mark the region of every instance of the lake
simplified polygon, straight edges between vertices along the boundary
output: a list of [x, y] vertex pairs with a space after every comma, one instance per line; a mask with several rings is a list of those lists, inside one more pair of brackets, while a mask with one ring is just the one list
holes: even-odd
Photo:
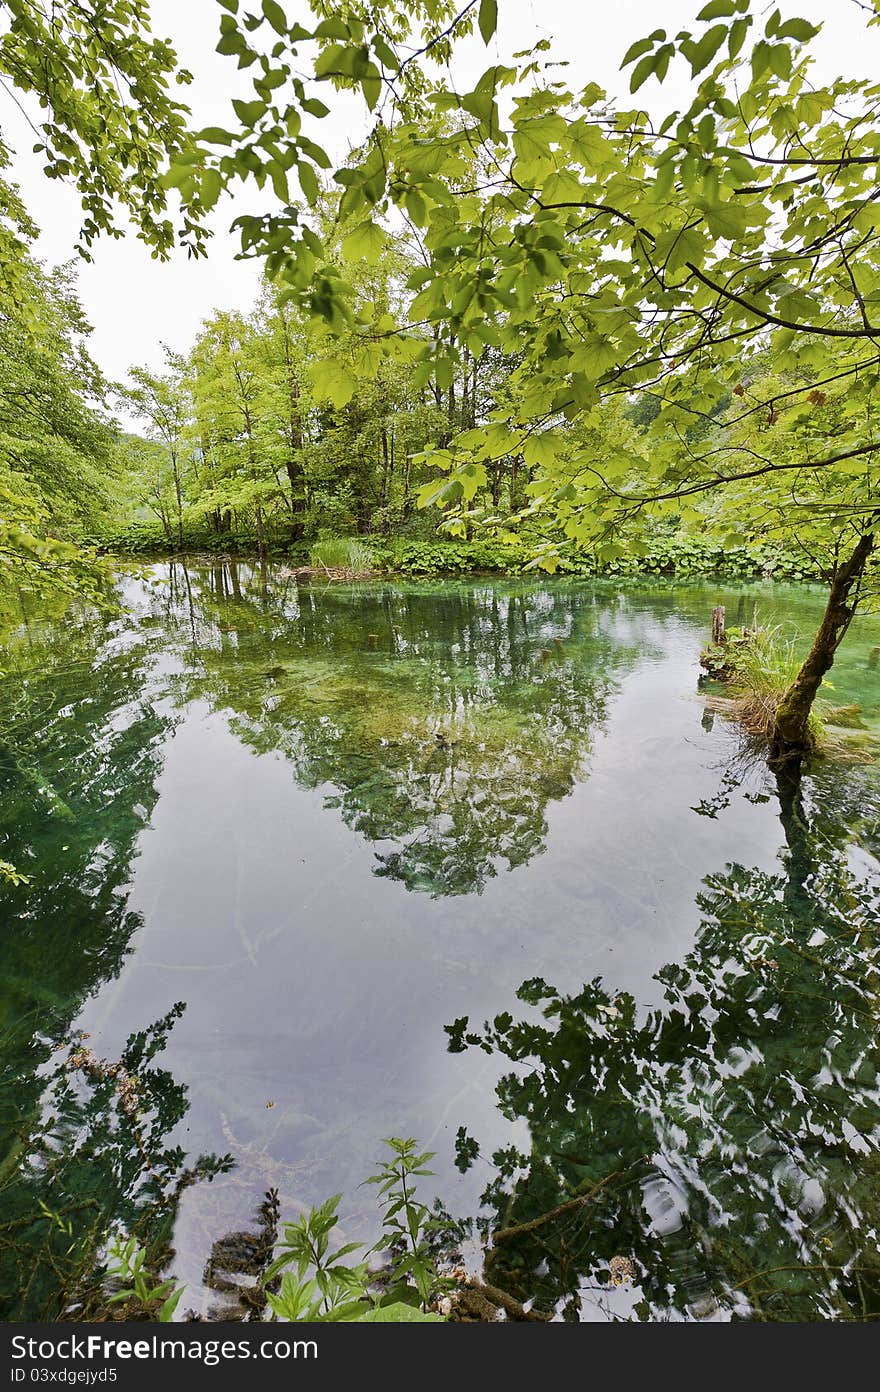
[[[143, 566], [121, 575], [122, 612], [27, 608], [0, 661], [0, 856], [31, 879], [1, 888], [3, 950], [0, 968], [0, 1312], [5, 1319], [52, 1317], [107, 1224], [160, 1235], [187, 1290], [179, 1310], [211, 1311], [230, 1298], [202, 1278], [223, 1237], [254, 1230], [262, 1195], [276, 1189], [283, 1217], [340, 1191], [345, 1239], [375, 1236], [375, 1189], [363, 1186], [390, 1135], [413, 1136], [436, 1154], [424, 1196], [495, 1233], [487, 1277], [565, 1319], [857, 1319], [880, 1316], [880, 1090], [878, 1086], [880, 777], [874, 762], [822, 760], [798, 780], [775, 777], [729, 721], [707, 709], [697, 686], [714, 603], [737, 625], [759, 617], [808, 638], [825, 602], [819, 587], [763, 584], [525, 580], [304, 584], [280, 571], [229, 563]], [[831, 674], [833, 705], [856, 703], [869, 733], [880, 728], [880, 617], [857, 619]], [[480, 1226], [461, 1236], [474, 1265]]]

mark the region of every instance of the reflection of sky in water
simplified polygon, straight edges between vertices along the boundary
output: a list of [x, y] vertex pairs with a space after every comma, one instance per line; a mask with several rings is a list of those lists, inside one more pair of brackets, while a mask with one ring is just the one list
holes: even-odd
[[[373, 1209], [373, 1190], [356, 1190], [388, 1134], [414, 1134], [436, 1152], [437, 1189], [452, 1210], [471, 1209], [487, 1175], [478, 1165], [462, 1178], [453, 1166], [453, 1139], [463, 1124], [485, 1149], [527, 1136], [495, 1111], [494, 1082], [509, 1064], [481, 1051], [448, 1054], [443, 1026], [466, 1014], [475, 1023], [510, 1009], [519, 983], [538, 974], [565, 993], [598, 976], [647, 1008], [663, 1000], [656, 970], [686, 957], [701, 921], [696, 899], [703, 878], [732, 860], [768, 873], [778, 869], [783, 835], [771, 780], [762, 765], [744, 766], [728, 797], [713, 806], [739, 746], [723, 720], [708, 730], [696, 692], [699, 652], [713, 602], [725, 597], [731, 620], [749, 621], [753, 607], [708, 585], [620, 589], [565, 582], [423, 585], [270, 592], [263, 608], [257, 579], [241, 568], [234, 596], [229, 571], [217, 567], [144, 593], [130, 580], [144, 623], [111, 638], [95, 665], [142, 656], [103, 723], [108, 749], [144, 701], [169, 723], [159, 741], [155, 801], [132, 863], [127, 908], [142, 920], [121, 971], [91, 997], [78, 1018], [98, 1054], [113, 1058], [132, 1029], [187, 1001], [163, 1060], [189, 1090], [190, 1109], [180, 1141], [189, 1150], [232, 1151], [238, 1170], [185, 1196], [177, 1232], [180, 1275], [195, 1284], [212, 1238], [247, 1222], [263, 1189], [276, 1185], [287, 1213], [341, 1188], [352, 1227], [363, 1229]], [[834, 702], [858, 701], [874, 715], [880, 676], [866, 661], [880, 628], [876, 620], [855, 629], [834, 672]], [[872, 769], [823, 770], [816, 782], [830, 822], [847, 799], [876, 822], [880, 797]], [[767, 613], [807, 629], [820, 610], [819, 592], [787, 586], [757, 601]], [[63, 679], [74, 726], [90, 674]], [[113, 851], [94, 841], [89, 874], [97, 877]], [[648, 1192], [658, 1212], [670, 1201], [656, 1186]], [[46, 843], [64, 877], [62, 843]]]

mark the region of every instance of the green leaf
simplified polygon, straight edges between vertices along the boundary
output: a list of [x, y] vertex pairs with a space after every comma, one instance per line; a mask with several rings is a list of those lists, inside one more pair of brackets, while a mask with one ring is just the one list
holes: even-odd
[[181, 1285], [172, 1291], [164, 1301], [161, 1306], [158, 1313], [158, 1320], [161, 1322], [170, 1322], [185, 1288]]
[[524, 443], [522, 451], [524, 461], [530, 467], [540, 466], [545, 467], [551, 466], [556, 460], [563, 442], [559, 435], [555, 432], [533, 433]]
[[405, 196], [405, 205], [407, 213], [413, 223], [419, 227], [424, 227], [427, 222], [427, 209], [425, 201], [419, 192], [414, 189], [409, 189]]
[[247, 52], [247, 46], [243, 36], [237, 31], [222, 34], [215, 51], [225, 56], [233, 56], [237, 54], [243, 54]]
[[231, 145], [234, 140], [234, 136], [229, 132], [222, 128], [216, 127], [207, 127], [198, 132], [197, 139], [210, 144], [216, 144]]
[[589, 333], [572, 353], [569, 360], [571, 370], [584, 373], [589, 380], [596, 380], [604, 373], [616, 365], [618, 358], [617, 348], [605, 337], [597, 333]]
[[705, 252], [705, 245], [703, 236], [695, 226], [663, 233], [657, 239], [654, 251], [655, 259], [664, 264], [667, 271], [673, 272], [690, 262], [701, 263]]
[[711, 232], [715, 236], [733, 240], [740, 237], [748, 230], [750, 218], [749, 209], [732, 201], [707, 203], [704, 205], [706, 218]]
[[288, 31], [288, 21], [282, 6], [275, 0], [262, 0], [263, 14], [278, 35], [286, 35]]
[[351, 262], [363, 260], [372, 265], [376, 263], [386, 243], [386, 233], [375, 223], [368, 220], [348, 234], [341, 243], [341, 251], [345, 259]]
[[200, 197], [202, 204], [207, 210], [214, 207], [222, 189], [222, 178], [220, 172], [214, 168], [207, 168], [201, 176]]
[[285, 205], [289, 203], [289, 187], [286, 172], [276, 161], [268, 167], [274, 193], [280, 202]]
[[163, 178], [163, 186], [179, 188], [193, 181], [193, 167], [189, 164], [173, 163]]
[[880, 225], [880, 208], [874, 203], [867, 203], [856, 211], [851, 220], [851, 225], [854, 230], [868, 232]]
[[248, 102], [233, 98], [232, 104], [237, 116], [245, 127], [251, 128], [260, 120], [267, 110], [267, 103], [259, 100]]
[[697, 14], [697, 21], [710, 21], [714, 19], [730, 17], [735, 14], [740, 7], [735, 0], [712, 0]]
[[485, 45], [489, 43], [497, 28], [497, 0], [481, 0], [478, 17], [478, 26]]
[[770, 57], [770, 66], [772, 71], [783, 80], [789, 78], [792, 68], [792, 53], [788, 46], [783, 43], [772, 45]]
[[348, 25], [341, 17], [331, 16], [319, 22], [314, 32], [316, 37], [346, 40], [351, 37], [352, 32]]
[[397, 1302], [392, 1304], [377, 1307], [361, 1315], [356, 1322], [444, 1322], [443, 1317], [438, 1314], [426, 1312], [403, 1302]]
[[758, 81], [770, 65], [771, 45], [765, 40], [760, 40], [754, 47], [752, 54], [752, 72], [754, 81]]
[[634, 69], [631, 77], [630, 88], [631, 93], [635, 93], [654, 71], [656, 64], [656, 54], [651, 53], [639, 61]]
[[296, 165], [301, 188], [310, 206], [315, 206], [318, 200], [320, 192], [319, 181], [313, 166], [304, 161], [300, 161]]
[[674, 49], [671, 44], [663, 44], [660, 48], [642, 58], [636, 66], [631, 77], [630, 88], [631, 93], [637, 91], [652, 74], [656, 76], [658, 81], [662, 82], [666, 74]]
[[336, 409], [340, 409], [348, 403], [357, 389], [357, 379], [343, 364], [329, 359], [310, 364], [308, 370], [316, 398], [320, 401], [330, 402]]
[[819, 27], [814, 25], [803, 19], [797, 18], [792, 18], [781, 25], [777, 32], [778, 39], [792, 38], [801, 43], [807, 42], [819, 33]]
[[716, 25], [709, 29], [693, 47], [688, 49], [686, 54], [691, 64], [692, 77], [696, 75], [710, 63], [717, 53], [728, 33], [726, 26], [722, 25]]
[[361, 88], [368, 106], [371, 111], [375, 108], [381, 92], [382, 80], [379, 69], [370, 61], [365, 67], [361, 79]]
[[360, 1322], [363, 1318], [366, 1307], [364, 1299], [354, 1299], [333, 1307], [324, 1314], [319, 1316], [320, 1322]]
[[632, 44], [625, 54], [621, 64], [621, 69], [623, 69], [636, 59], [653, 48], [654, 38], [644, 38]]
[[728, 51], [731, 59], [736, 58], [743, 46], [747, 33], [752, 21], [750, 17], [736, 19], [730, 27], [730, 31], [728, 43]]

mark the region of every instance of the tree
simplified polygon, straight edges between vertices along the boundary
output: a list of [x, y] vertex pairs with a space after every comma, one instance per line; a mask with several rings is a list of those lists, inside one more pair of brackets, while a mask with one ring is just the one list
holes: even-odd
[[[48, 9], [37, 0], [4, 0], [5, 25], [0, 37], [0, 85], [20, 108], [19, 94], [36, 99], [44, 118], [35, 124], [26, 105], [22, 110], [37, 139], [35, 150], [44, 157], [47, 177], [72, 181], [81, 197], [84, 213], [78, 250], [86, 257], [99, 234], [122, 235], [117, 223], [117, 204], [126, 209], [142, 237], [158, 256], [167, 257], [175, 242], [174, 226], [166, 214], [166, 176], [170, 161], [183, 156], [188, 146], [188, 108], [171, 97], [170, 84], [188, 85], [192, 75], [179, 67], [173, 47], [152, 35], [148, 0], [56, 0]], [[208, 200], [182, 199], [179, 240], [194, 255], [204, 254], [206, 235], [203, 220]], [[0, 139], [0, 159], [7, 160], [10, 147]]]
[[[35, 136], [47, 176], [72, 181], [81, 197], [84, 215], [77, 250], [87, 260], [98, 235], [121, 236], [117, 208], [125, 208], [156, 257], [167, 257], [175, 242], [175, 225], [166, 212], [170, 161], [184, 158], [189, 142], [186, 107], [173, 98], [169, 84], [186, 85], [192, 76], [179, 67], [171, 45], [152, 36], [147, 0], [56, 0], [47, 8], [36, 0], [5, 0], [0, 9], [0, 88], [22, 111]], [[91, 554], [52, 534], [55, 525], [68, 519], [56, 515], [29, 481], [7, 442], [1, 470], [13, 469], [15, 480], [2, 482], [3, 519], [0, 523], [0, 557], [6, 580], [14, 568], [27, 585], [101, 596], [106, 576]], [[0, 180], [0, 323], [16, 326], [19, 340], [34, 359], [41, 353], [38, 336], [45, 330], [46, 295], [28, 249], [37, 231], [26, 214], [16, 189]], [[200, 192], [182, 196], [177, 237], [192, 255], [204, 254], [207, 234], [203, 219], [212, 201], [210, 178]], [[72, 461], [69, 452], [59, 451], [51, 462], [57, 486], [70, 500], [76, 492], [83, 512], [92, 492], [81, 477], [81, 459], [64, 483], [61, 477]], [[84, 403], [96, 395], [97, 373], [82, 355], [80, 381], [70, 375], [66, 387], [75, 422], [82, 424]], [[32, 396], [28, 404], [29, 430], [40, 429], [48, 441], [64, 412], [38, 427], [40, 402]], [[7, 168], [12, 150], [0, 137], [0, 174]], [[75, 325], [68, 314], [67, 338], [86, 332], [81, 315]], [[104, 445], [93, 461], [99, 470], [106, 453]], [[20, 407], [23, 399], [14, 391], [8, 400]], [[41, 114], [36, 118], [30, 102], [35, 101]]]
[[193, 349], [188, 364], [194, 413], [193, 428], [203, 466], [193, 510], [212, 513], [218, 529], [233, 514], [253, 520], [261, 555], [267, 550], [267, 530], [275, 523], [296, 541], [302, 536], [307, 484], [304, 451], [309, 411], [301, 325], [274, 302], [268, 289], [253, 315], [247, 316], [219, 311], [211, 317]]
[[305, 449], [310, 411], [310, 392], [306, 374], [306, 364], [310, 348], [310, 324], [267, 285], [262, 309], [265, 325], [269, 374], [267, 392], [278, 421], [276, 446], [289, 482], [291, 515], [290, 534], [292, 541], [302, 541], [305, 531], [304, 515], [308, 502], [308, 488]]
[[[302, 126], [327, 112], [292, 71], [308, 52], [316, 82], [360, 90], [373, 115], [368, 138], [335, 174], [350, 261], [370, 264], [387, 236], [379, 219], [403, 214], [424, 229], [428, 263], [411, 276], [410, 326], [383, 335], [377, 351], [391, 360], [410, 351], [448, 382], [467, 353], [492, 349], [521, 354], [504, 407], [433, 455], [444, 476], [422, 498], [462, 512], [497, 462], [520, 453], [540, 475], [532, 496], [569, 536], [612, 555], [623, 539], [671, 510], [693, 519], [695, 501], [722, 491], [735, 500], [741, 484], [762, 480], [762, 508], [777, 524], [802, 518], [828, 549], [829, 608], [807, 667], [779, 708], [776, 753], [797, 755], [804, 746], [809, 704], [851, 617], [874, 539], [872, 391], [876, 384], [878, 253], [875, 171], [880, 145], [874, 83], [843, 80], [815, 87], [808, 76], [813, 25], [774, 10], [760, 27], [747, 0], [710, 0], [694, 29], [671, 39], [660, 29], [626, 54], [635, 93], [651, 75], [662, 81], [672, 62], [688, 61], [695, 86], [690, 105], [655, 124], [643, 110], [615, 109], [595, 84], [571, 93], [544, 64], [545, 43], [510, 66], [494, 65], [461, 96], [429, 76], [428, 66], [477, 20], [487, 42], [494, 29], [497, 7], [388, 0], [386, 4], [321, 6], [314, 30], [290, 24], [280, 6], [264, 6], [262, 16], [223, 15], [220, 49], [254, 71], [254, 102], [238, 104], [239, 130], [202, 132], [202, 158], [223, 180], [272, 181], [285, 208], [240, 220], [244, 252], [265, 255], [268, 268], [337, 333], [355, 324], [352, 287], [326, 252], [319, 224], [285, 196], [293, 169], [310, 208], [320, 199], [318, 171], [331, 162]], [[612, 397], [660, 399], [642, 448], [615, 450], [602, 466], [567, 449], [569, 427]], [[799, 384], [747, 408], [738, 419], [739, 437], [686, 439], [693, 422], [713, 418], [755, 356], [769, 351]], [[339, 396], [354, 393], [361, 365], [354, 351], [345, 380], [328, 361], [325, 376]], [[833, 388], [840, 415], [832, 436], [814, 406]], [[456, 114], [453, 126], [424, 125], [424, 114], [438, 109]], [[476, 149], [485, 174], [475, 187], [468, 177]], [[827, 476], [835, 485], [830, 501], [813, 503]], [[776, 432], [770, 441], [756, 438], [765, 424]]]
[[165, 353], [168, 371], [157, 374], [140, 367], [129, 369], [134, 386], [122, 394], [122, 400], [145, 422], [150, 440], [162, 447], [167, 461], [174, 501], [177, 548], [183, 551], [184, 472], [189, 461], [186, 431], [189, 418], [189, 402], [184, 376], [184, 362], [167, 347]]
[[104, 409], [106, 386], [86, 347], [87, 326], [67, 268], [47, 275], [27, 252], [27, 242], [36, 234], [8, 185], [0, 181], [0, 205], [15, 223], [21, 243], [16, 266], [16, 297], [7, 299], [0, 293], [0, 565], [5, 583], [0, 601], [4, 603], [14, 587], [41, 590], [56, 589], [98, 597], [106, 580], [105, 570], [74, 542], [91, 532], [111, 506], [112, 490], [121, 470], [115, 435]]
[[176, 498], [167, 453], [160, 443], [132, 434], [123, 438], [120, 447], [126, 474], [123, 504], [123, 517], [126, 522], [135, 514], [145, 511], [154, 515], [160, 522], [168, 548], [174, 549], [176, 542], [173, 524]]

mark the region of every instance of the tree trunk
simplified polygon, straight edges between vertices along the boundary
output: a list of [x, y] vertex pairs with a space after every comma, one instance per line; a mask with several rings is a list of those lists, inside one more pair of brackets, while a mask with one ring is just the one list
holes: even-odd
[[167, 513], [160, 502], [152, 506], [152, 510], [156, 512], [161, 522], [169, 547], [173, 547], [173, 533]]
[[294, 542], [302, 541], [304, 534], [304, 525], [301, 514], [304, 500], [303, 487], [303, 472], [300, 466], [293, 460], [288, 460], [286, 467], [290, 488], [292, 515], [290, 527], [290, 539]]
[[470, 411], [469, 402], [470, 372], [470, 353], [466, 348], [463, 355], [462, 372], [462, 385], [459, 422], [459, 427], [462, 431], [468, 428]]
[[182, 518], [182, 493], [180, 477], [176, 454], [172, 451], [172, 466], [176, 500], [177, 512], [177, 528], [178, 550], [182, 553], [184, 548]]
[[861, 536], [850, 557], [835, 569], [823, 618], [811, 648], [794, 681], [783, 697], [776, 711], [771, 755], [775, 761], [796, 758], [809, 751], [810, 745], [808, 722], [813, 703], [826, 673], [830, 670], [838, 647], [850, 624], [856, 605], [850, 601], [858, 587], [874, 545], [874, 532]]
[[411, 469], [411, 455], [407, 452], [405, 458], [402, 510], [402, 518], [405, 519], [410, 515], [411, 507], [410, 491]]
[[293, 515], [290, 530], [291, 541], [297, 542], [303, 539], [305, 529], [302, 515], [305, 502], [305, 487], [304, 470], [302, 461], [303, 439], [299, 382], [288, 356], [288, 389], [289, 407], [288, 438], [290, 454], [286, 464], [286, 469], [290, 485], [291, 505]]
[[380, 439], [382, 460], [381, 489], [381, 507], [383, 511], [382, 532], [386, 533], [391, 529], [387, 513], [390, 482], [390, 463], [388, 433], [384, 421], [381, 428]]

